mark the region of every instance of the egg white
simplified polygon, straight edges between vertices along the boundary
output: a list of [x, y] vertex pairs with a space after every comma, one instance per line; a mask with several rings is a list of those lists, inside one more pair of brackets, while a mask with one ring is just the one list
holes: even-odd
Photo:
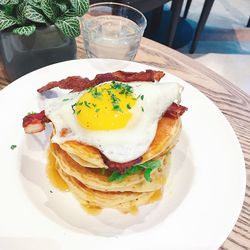
[[[128, 84], [133, 87], [134, 96], [143, 95], [144, 97], [142, 101], [139, 97], [136, 104], [130, 111], [132, 112], [132, 117], [126, 127], [116, 130], [109, 130], [101, 131], [85, 129], [78, 124], [76, 117], [73, 113], [72, 107], [84, 93], [85, 91], [74, 93], [70, 93], [65, 96], [47, 100], [45, 104], [45, 110], [46, 116], [52, 121], [56, 132], [51, 141], [60, 144], [66, 141], [73, 140], [96, 147], [110, 160], [121, 163], [133, 160], [139, 157], [145, 153], [153, 140], [156, 133], [158, 122], [164, 112], [174, 101], [180, 101], [180, 95], [183, 88], [177, 83], [169, 83], [134, 82]], [[64, 128], [68, 129], [72, 132], [64, 137], [60, 137], [60, 131]]]

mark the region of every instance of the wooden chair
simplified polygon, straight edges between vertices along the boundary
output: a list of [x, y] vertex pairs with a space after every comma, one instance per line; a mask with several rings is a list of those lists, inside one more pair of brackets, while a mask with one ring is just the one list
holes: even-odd
[[186, 18], [191, 4], [192, 0], [187, 0], [186, 6], [184, 11], [183, 18]]
[[[198, 23], [193, 40], [191, 45], [190, 52], [190, 53], [194, 53], [198, 43], [198, 41], [206, 23], [207, 19], [209, 15], [214, 2], [214, 0], [205, 0], [201, 14]], [[191, 4], [192, 0], [187, 0], [187, 3], [184, 11], [183, 18], [186, 18]], [[247, 24], [246, 27], [250, 27], [250, 16]]]
[[[194, 38], [193, 38], [190, 50], [190, 53], [194, 53], [201, 35], [211, 10], [214, 2], [214, 0], [205, 0], [200, 17], [195, 31]], [[192, 0], [187, 0], [187, 3], [185, 8], [183, 17], [186, 18], [191, 4]]]
[[[181, 10], [183, 5], [183, 0], [172, 0], [172, 1], [171, 4], [171, 14], [167, 37], [166, 42], [165, 44], [170, 47], [173, 47], [173, 43], [175, 36], [176, 32], [180, 17]], [[155, 27], [159, 26], [162, 18], [163, 9], [163, 5], [153, 10], [152, 15], [152, 26]], [[165, 3], [170, 2], [171, 0], [167, 0], [169, 1], [165, 1]]]
[[170, 28], [169, 31], [166, 45], [169, 45], [167, 46], [172, 47], [176, 31], [180, 16], [181, 11], [183, 4], [183, 0], [172, 0], [171, 7], [171, 17], [169, 25]]

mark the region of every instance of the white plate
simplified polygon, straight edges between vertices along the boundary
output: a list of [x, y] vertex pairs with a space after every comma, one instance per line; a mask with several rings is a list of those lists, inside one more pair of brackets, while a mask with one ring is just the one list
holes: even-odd
[[[169, 249], [217, 249], [227, 237], [235, 224], [240, 212], [244, 197], [245, 187], [245, 170], [243, 157], [239, 143], [233, 130], [219, 109], [207, 98], [191, 85], [172, 75], [167, 73], [162, 81], [175, 81], [181, 83], [184, 87], [181, 103], [190, 109], [183, 116], [183, 128], [180, 140], [173, 152], [172, 157], [171, 175], [166, 187], [163, 198], [160, 202], [143, 207], [137, 216], [121, 214], [113, 210], [105, 210], [100, 216], [90, 216], [85, 213], [70, 193], [63, 193], [52, 187], [46, 176], [46, 150], [49, 135], [48, 131], [33, 136], [24, 134], [22, 127], [22, 118], [30, 111], [40, 111], [43, 107], [43, 99], [35, 90], [51, 80], [58, 80], [71, 75], [80, 75], [92, 78], [98, 73], [118, 70], [133, 71], [139, 71], [152, 68], [146, 65], [131, 62], [98, 59], [69, 61], [57, 64], [35, 71], [17, 80], [0, 92], [0, 106], [1, 112], [0, 135], [1, 162], [0, 169], [0, 249], [7, 250], [33, 249], [37, 250], [104, 249], [114, 250]], [[13, 143], [18, 146], [13, 150], [9, 149]]]

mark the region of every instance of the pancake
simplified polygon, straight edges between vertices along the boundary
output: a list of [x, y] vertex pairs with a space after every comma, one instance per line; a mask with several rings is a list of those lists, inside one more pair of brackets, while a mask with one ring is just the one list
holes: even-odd
[[[181, 128], [181, 119], [176, 119], [165, 117], [163, 117], [158, 123], [157, 131], [153, 141], [150, 146], [148, 150], [143, 154], [143, 158], [141, 163], [146, 162], [161, 155], [166, 153], [173, 147], [174, 147], [177, 142]], [[93, 168], [109, 168], [103, 161], [102, 157], [99, 151], [95, 148], [91, 146], [80, 143], [76, 141], [67, 141], [60, 145], [61, 148], [77, 162], [81, 165], [86, 167]]]
[[132, 213], [136, 212], [138, 207], [144, 205], [154, 202], [160, 199], [162, 190], [160, 189], [150, 192], [103, 192], [91, 189], [87, 187], [75, 178], [65, 173], [62, 169], [58, 168], [58, 171], [60, 175], [67, 184], [70, 190], [74, 195], [80, 203], [88, 212], [92, 213], [91, 209], [92, 210], [96, 211], [100, 210], [104, 208], [111, 208], [116, 209], [124, 213]]
[[143, 156], [142, 162], [146, 162], [170, 151], [177, 143], [181, 130], [181, 119], [174, 119], [166, 117], [164, 117], [158, 122], [158, 126], [156, 134], [153, 141], [148, 149], [143, 155], [142, 158]]
[[67, 174], [74, 177], [86, 186], [93, 189], [106, 192], [118, 191], [121, 192], [127, 191], [138, 192], [148, 192], [156, 190], [161, 188], [163, 184], [165, 184], [166, 179], [169, 169], [169, 158], [170, 154], [161, 156], [154, 159], [161, 161], [161, 167], [156, 169], [152, 171], [151, 175], [152, 181], [150, 182], [146, 181], [142, 171], [126, 177], [121, 183], [116, 181], [110, 182], [108, 180], [108, 176], [111, 174], [110, 171], [105, 171], [105, 174], [101, 173], [100, 169], [92, 169], [81, 165], [75, 161], [64, 151], [56, 144], [51, 144], [50, 150], [51, 150], [58, 163], [59, 167]]
[[57, 172], [62, 179], [67, 185], [69, 189], [88, 213], [94, 214], [98, 213], [104, 208], [111, 208], [116, 209], [124, 213], [131, 213], [136, 212], [138, 207], [144, 205], [151, 203], [160, 199], [162, 191], [168, 175], [169, 169], [170, 150], [174, 147], [177, 142], [181, 129], [181, 120], [164, 117], [158, 123], [157, 131], [153, 141], [147, 151], [143, 156], [142, 164], [151, 160], [159, 160], [162, 165], [151, 172], [151, 181], [146, 181], [144, 175], [144, 171], [140, 171], [126, 177], [121, 181], [108, 181], [108, 178], [112, 173], [105, 164], [98, 149], [91, 146], [82, 144], [76, 141], [68, 141], [62, 144], [51, 143], [49, 150], [50, 156], [50, 160], [55, 163]]

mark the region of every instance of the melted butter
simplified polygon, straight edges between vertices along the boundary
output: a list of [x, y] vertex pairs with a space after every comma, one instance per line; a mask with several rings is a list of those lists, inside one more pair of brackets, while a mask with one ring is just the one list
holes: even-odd
[[81, 204], [82, 207], [87, 213], [92, 215], [96, 215], [100, 214], [100, 213], [102, 210], [103, 209], [97, 206], [93, 206], [89, 205]]
[[162, 185], [166, 185], [167, 181], [167, 178], [165, 176], [162, 180]]
[[47, 174], [48, 177], [53, 186], [54, 186], [60, 190], [63, 191], [69, 191], [68, 185], [66, 183], [61, 177], [58, 172], [56, 166], [56, 160], [52, 153], [49, 150], [48, 157]]
[[130, 208], [129, 212], [134, 215], [138, 214], [138, 208], [135, 206], [134, 206]]
[[157, 184], [158, 183], [163, 186], [164, 185], [166, 184], [167, 180], [166, 176], [159, 176], [157, 180]]
[[150, 197], [149, 202], [150, 203], [156, 202], [157, 201], [161, 199], [162, 195], [162, 191], [160, 190], [156, 190], [158, 191], [155, 191], [153, 195]]

